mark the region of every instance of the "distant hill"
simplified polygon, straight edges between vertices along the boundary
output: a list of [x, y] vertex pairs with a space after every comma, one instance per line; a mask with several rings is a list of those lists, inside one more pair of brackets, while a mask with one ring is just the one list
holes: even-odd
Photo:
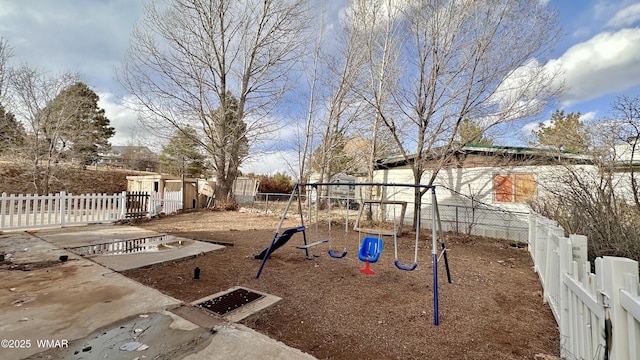
[[[57, 171], [56, 176], [50, 183], [50, 193], [57, 193], [61, 191], [76, 194], [106, 193], [110, 194], [125, 191], [127, 186], [126, 176], [138, 174], [141, 172], [111, 168], [91, 168], [83, 169], [76, 166], [63, 167]], [[35, 193], [35, 188], [31, 181], [31, 175], [28, 168], [5, 162], [0, 162], [0, 193], [5, 192], [8, 194], [31, 194]]]

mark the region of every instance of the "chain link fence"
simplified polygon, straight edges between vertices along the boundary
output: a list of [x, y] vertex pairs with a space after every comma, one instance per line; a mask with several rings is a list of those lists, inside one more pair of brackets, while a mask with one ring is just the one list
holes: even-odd
[[[438, 204], [439, 213], [443, 230], [452, 232], [466, 234], [510, 240], [525, 243], [528, 241], [529, 224], [529, 212], [517, 212], [478, 206], [474, 207], [468, 206]], [[422, 227], [430, 227], [432, 215], [431, 204], [427, 204], [422, 206], [421, 219]]]
[[[438, 204], [439, 213], [443, 230], [453, 232], [457, 234], [465, 234], [504, 239], [526, 243], [528, 240], [529, 222], [529, 212], [516, 212], [493, 208], [483, 205], [471, 206]], [[330, 217], [334, 220], [345, 220], [348, 216], [349, 222], [354, 222], [357, 216], [360, 203], [355, 199], [332, 196], [329, 207], [326, 202], [327, 198], [322, 199], [320, 208], [316, 207], [315, 200], [310, 205], [306, 197], [303, 193], [300, 199], [303, 215], [308, 218], [310, 206], [312, 219], [318, 217], [324, 220]], [[274, 193], [258, 193], [253, 201], [247, 202], [242, 206], [241, 211], [267, 214], [275, 216], [281, 216], [291, 195]], [[420, 223], [422, 228], [431, 228], [432, 210], [430, 203], [425, 203], [422, 207]], [[413, 217], [413, 203], [408, 201], [404, 224], [411, 224]], [[288, 217], [299, 216], [298, 199], [294, 198], [288, 213]], [[395, 216], [388, 209], [386, 215], [382, 215], [389, 222]]]

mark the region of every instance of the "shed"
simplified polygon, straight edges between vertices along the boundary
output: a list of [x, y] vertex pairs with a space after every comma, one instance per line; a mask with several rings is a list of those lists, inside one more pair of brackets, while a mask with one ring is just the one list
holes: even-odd
[[[163, 174], [155, 174], [151, 175], [127, 176], [127, 192], [145, 192], [151, 194], [161, 194], [160, 197], [164, 199], [172, 199], [177, 200], [182, 199], [182, 189], [183, 179], [178, 176]], [[183, 208], [188, 209], [200, 208], [206, 206], [209, 198], [213, 196], [213, 189], [216, 184], [202, 179], [186, 178], [184, 180], [185, 187], [184, 198], [185, 203]]]
[[258, 191], [259, 185], [259, 180], [251, 178], [245, 177], [239, 177], [234, 180], [233, 187], [233, 192], [235, 200], [237, 203], [242, 205], [247, 204], [251, 204], [255, 201], [255, 197]]

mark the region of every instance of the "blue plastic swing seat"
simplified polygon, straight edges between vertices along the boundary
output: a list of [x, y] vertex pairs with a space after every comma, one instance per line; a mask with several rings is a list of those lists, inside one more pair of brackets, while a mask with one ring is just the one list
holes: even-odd
[[368, 237], [364, 237], [359, 250], [358, 256], [361, 261], [366, 261], [368, 257], [369, 263], [375, 263], [378, 259], [383, 249], [384, 241], [380, 238], [372, 237], [366, 236]]

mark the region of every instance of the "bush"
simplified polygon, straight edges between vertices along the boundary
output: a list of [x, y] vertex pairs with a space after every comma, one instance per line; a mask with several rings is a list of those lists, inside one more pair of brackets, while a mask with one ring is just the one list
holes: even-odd
[[617, 194], [615, 178], [605, 171], [581, 171], [574, 169], [567, 169], [563, 176], [558, 175], [554, 189], [545, 188], [543, 194], [531, 205], [534, 210], [547, 218], [557, 221], [565, 230], [566, 234], [579, 234], [587, 236], [589, 260], [593, 261], [596, 257], [607, 256], [613, 256], [624, 257], [640, 261], [640, 209], [634, 204], [628, 203], [624, 195]]
[[286, 174], [276, 173], [273, 177], [261, 176], [258, 191], [262, 193], [289, 193], [293, 190], [294, 186], [291, 180], [291, 177], [287, 176]]

